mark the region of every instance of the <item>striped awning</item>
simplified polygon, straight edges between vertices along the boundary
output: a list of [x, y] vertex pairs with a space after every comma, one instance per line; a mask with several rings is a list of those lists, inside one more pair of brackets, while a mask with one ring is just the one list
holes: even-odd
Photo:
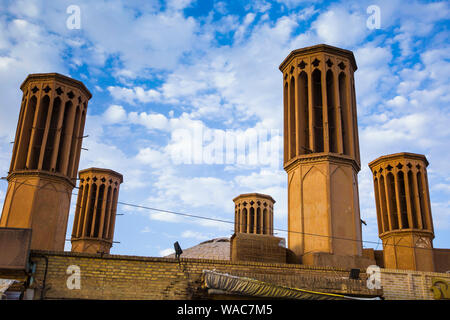
[[2, 294], [8, 290], [8, 289], [13, 283], [17, 282], [17, 280], [11, 279], [0, 279], [0, 294]]
[[347, 296], [339, 294], [319, 292], [303, 289], [286, 287], [265, 282], [250, 278], [231, 275], [209, 270], [203, 270], [203, 286], [216, 292], [219, 290], [227, 294], [274, 299], [289, 299], [312, 300], [381, 300], [381, 297], [363, 297]]

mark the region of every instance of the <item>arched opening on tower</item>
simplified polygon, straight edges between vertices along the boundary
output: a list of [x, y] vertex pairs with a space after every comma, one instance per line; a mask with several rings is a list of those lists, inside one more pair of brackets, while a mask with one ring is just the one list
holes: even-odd
[[17, 125], [15, 140], [11, 143], [13, 143], [13, 147], [11, 161], [10, 165], [9, 172], [12, 172], [15, 168], [17, 157], [17, 152], [20, 144], [22, 128], [24, 124], [25, 111], [27, 103], [28, 103], [28, 99], [25, 99], [26, 95], [25, 92], [22, 100], [20, 109], [19, 118]]
[[353, 135], [349, 141], [352, 141], [353, 143], [352, 151], [352, 155], [356, 158], [358, 162], [360, 161], [359, 144], [358, 133], [357, 129], [358, 127], [357, 123], [356, 102], [356, 97], [354, 80], [355, 79], [351, 78], [351, 87], [350, 85], [351, 91], [351, 104], [349, 105], [349, 109], [348, 113], [350, 118], [351, 119], [349, 123], [354, 129], [355, 130]]
[[307, 154], [310, 149], [309, 124], [309, 117], [308, 94], [308, 80], [307, 75], [303, 70], [298, 77], [298, 114], [297, 124], [299, 124], [297, 141], [298, 140], [300, 144], [300, 154]]
[[31, 139], [32, 128], [35, 115], [37, 100], [36, 96], [32, 96], [28, 102], [27, 108], [24, 115], [20, 139], [19, 141], [15, 141], [15, 143], [19, 143], [16, 159], [16, 163], [14, 169], [18, 170], [25, 169], [27, 157], [29, 150]]
[[35, 130], [34, 140], [32, 144], [32, 148], [30, 156], [29, 169], [36, 169], [38, 168], [41, 149], [43, 142], [43, 138], [46, 125], [47, 118], [50, 99], [48, 95], [45, 95], [41, 100], [39, 107], [36, 109], [37, 115]]
[[418, 216], [417, 211], [414, 194], [415, 193], [415, 189], [413, 177], [413, 172], [409, 169], [407, 175], [408, 180], [409, 190], [410, 199], [408, 199], [411, 205], [411, 209], [412, 221], [413, 225], [411, 226], [416, 229], [418, 228]]
[[61, 110], [61, 100], [58, 96], [54, 100], [52, 109], [51, 114], [50, 126], [49, 127], [45, 149], [43, 163], [43, 170], [50, 171], [51, 167], [51, 163], [53, 151], [55, 148], [54, 144], [55, 142], [55, 137], [57, 133], [58, 128], [58, 124]]
[[62, 172], [63, 168], [62, 169], [63, 163], [62, 165], [63, 160], [67, 153], [70, 147], [70, 135], [68, 127], [69, 127], [70, 116], [72, 113], [72, 109], [73, 105], [71, 101], [67, 101], [65, 104], [64, 111], [63, 121], [61, 129], [61, 133], [58, 152], [57, 159], [56, 167], [56, 171], [63, 174], [66, 174], [66, 172]]
[[72, 235], [72, 237], [78, 237], [78, 230], [80, 215], [81, 207], [82, 203], [83, 193], [84, 186], [81, 184], [78, 191], [78, 195], [76, 204], [74, 221]]
[[288, 112], [288, 83], [286, 82], [284, 86], [284, 95], [283, 99], [284, 105], [284, 142], [284, 162], [288, 161]]
[[99, 237], [99, 231], [100, 225], [105, 221], [102, 221], [102, 213], [104, 204], [103, 203], [104, 196], [105, 186], [104, 184], [101, 184], [99, 190], [97, 202], [96, 212], [95, 215], [95, 222], [93, 234], [94, 237]]
[[341, 127], [342, 137], [343, 149], [343, 153], [350, 156], [349, 148], [350, 144], [348, 130], [349, 130], [348, 117], [348, 104], [347, 93], [346, 76], [344, 72], [340, 72], [338, 80], [339, 84], [339, 101], [340, 105]]
[[335, 89], [334, 88], [334, 80], [332, 71], [328, 70], [326, 74], [326, 83], [327, 105], [328, 127], [329, 147], [329, 151], [335, 153], [337, 152], [337, 136], [336, 132], [337, 128], [336, 121], [336, 117], [334, 93]]
[[255, 233], [254, 226], [255, 228], [255, 211], [253, 207], [251, 207], [249, 211], [249, 233]]
[[80, 123], [80, 109], [79, 105], [76, 109], [75, 118], [75, 120], [71, 134], [71, 138], [69, 143], [70, 149], [69, 159], [68, 164], [67, 173], [66, 173], [69, 178], [73, 178], [74, 164], [76, 154], [79, 137], [78, 134]]
[[291, 77], [289, 92], [289, 131], [290, 129], [289, 136], [289, 151], [290, 149], [289, 157], [292, 158], [296, 156], [296, 148], [297, 150], [296, 143], [296, 119], [295, 114], [296, 116], [295, 99], [295, 78]]
[[81, 237], [84, 235], [83, 232], [85, 222], [86, 218], [88, 200], [90, 192], [90, 185], [88, 184], [86, 184], [84, 191], [81, 209], [80, 214], [78, 232], [77, 237]]
[[422, 181], [422, 173], [419, 171], [417, 174], [418, 192], [421, 217], [423, 229], [427, 230], [428, 228], [426, 216], [427, 214], [425, 207], [424, 196], [424, 187]]
[[397, 204], [395, 190], [395, 182], [393, 174], [389, 172], [386, 177], [387, 178], [388, 196], [389, 206], [391, 214], [391, 224], [392, 230], [399, 229], [398, 217]]
[[321, 74], [320, 70], [316, 69], [312, 74], [313, 90], [313, 101], [314, 123], [314, 139], [315, 143], [314, 150], [316, 152], [324, 152], [324, 145], [323, 122], [323, 110], [322, 95]]
[[91, 192], [89, 200], [88, 207], [86, 226], [86, 230], [84, 234], [84, 236], [89, 237], [91, 236], [91, 231], [94, 215], [95, 203], [97, 195], [97, 186], [94, 182], [91, 186]]
[[242, 215], [242, 219], [243, 223], [241, 225], [243, 228], [243, 233], [248, 232], [247, 225], [248, 227], [248, 217], [247, 217], [248, 215], [247, 208], [244, 208], [242, 212], [243, 213]]
[[257, 234], [261, 234], [264, 232], [262, 232], [261, 215], [261, 209], [258, 207], [256, 211], [256, 232]]
[[268, 211], [269, 210], [265, 209], [263, 211], [263, 217], [264, 221], [263, 226], [264, 230], [263, 232], [264, 234], [268, 234], [269, 232], [269, 218]]
[[379, 183], [380, 187], [380, 197], [381, 201], [380, 202], [382, 210], [384, 226], [384, 232], [389, 231], [391, 228], [389, 222], [388, 212], [387, 207], [386, 195], [385, 180], [383, 175], [380, 175], [380, 179]]
[[400, 208], [401, 218], [402, 228], [409, 228], [407, 209], [407, 205], [406, 201], [407, 201], [406, 197], [405, 180], [403, 171], [400, 170], [397, 174], [398, 178], [398, 185], [399, 191], [398, 189], [399, 194]]
[[86, 102], [82, 104], [84, 109], [81, 115], [81, 121], [78, 126], [76, 144], [76, 148], [74, 152], [74, 161], [71, 170], [72, 171], [67, 174], [72, 178], [76, 178], [78, 168], [81, 150], [82, 143], [83, 139], [84, 126], [86, 118], [86, 112], [87, 106]]
[[110, 221], [111, 215], [112, 197], [112, 188], [110, 185], [107, 190], [106, 204], [105, 215], [105, 221], [103, 230], [102, 234], [102, 238], [107, 239], [108, 234], [108, 230]]
[[382, 233], [386, 230], [383, 230], [383, 223], [382, 218], [383, 220], [382, 213], [379, 211], [381, 210], [380, 201], [379, 189], [378, 180], [376, 177], [374, 180], [374, 188], [375, 198], [376, 208], [378, 223], [378, 230], [380, 235]]
[[108, 240], [112, 240], [113, 237], [115, 220], [117, 204], [118, 199], [118, 195], [117, 188], [114, 188], [113, 193], [113, 198], [111, 210], [111, 216], [108, 235]]

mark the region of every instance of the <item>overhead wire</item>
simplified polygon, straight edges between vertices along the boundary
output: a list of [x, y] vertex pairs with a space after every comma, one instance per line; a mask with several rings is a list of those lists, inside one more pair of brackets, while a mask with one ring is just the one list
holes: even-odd
[[[243, 226], [247, 224], [237, 223], [233, 221], [216, 218], [202, 216], [200, 215], [185, 213], [163, 209], [125, 202], [121, 201], [117, 201], [117, 204], [141, 209], [170, 214], [192, 218], [200, 219], [217, 222]], [[329, 238], [338, 240], [351, 241], [377, 245], [377, 249], [380, 242], [378, 241], [363, 240], [325, 235], [318, 234], [301, 231], [289, 230], [277, 228], [274, 228], [271, 230], [280, 232], [299, 234], [310, 236]], [[41, 189], [48, 189], [53, 191], [65, 193], [65, 194], [69, 193], [72, 195], [78, 196], [78, 193], [69, 192], [61, 190], [56, 190], [52, 188], [45, 188], [45, 186], [41, 186], [30, 184], [24, 182], [20, 182], [20, 184], [35, 187]], [[410, 248], [415, 248], [433, 250], [433, 248], [428, 248], [395, 244], [385, 243], [384, 246], [390, 246]], [[1, 177], [0, 180], [8, 180], [4, 177]], [[79, 189], [76, 185], [74, 188]], [[75, 202], [75, 206], [80, 207], [76, 204]], [[105, 200], [106, 203], [109, 200]]]

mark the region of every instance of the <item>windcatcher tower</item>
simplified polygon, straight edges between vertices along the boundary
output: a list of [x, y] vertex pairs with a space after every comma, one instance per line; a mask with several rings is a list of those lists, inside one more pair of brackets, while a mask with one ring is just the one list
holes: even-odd
[[285, 263], [287, 258], [286, 248], [284, 246], [284, 239], [273, 236], [273, 206], [275, 201], [271, 196], [257, 193], [250, 193], [246, 194], [242, 194], [233, 199], [235, 206], [235, 231], [230, 240], [230, 256], [232, 261], [251, 261], [281, 263]]
[[23, 95], [14, 144], [10, 168], [7, 178], [9, 183], [0, 221], [0, 227], [21, 228], [32, 228], [31, 249], [54, 250], [64, 250], [65, 237], [71, 197], [76, 181], [88, 102], [92, 95], [82, 82], [70, 78], [56, 73], [47, 74], [30, 74], [21, 85]]
[[235, 202], [235, 233], [243, 233], [264, 234], [273, 235], [273, 206], [275, 201], [271, 196], [257, 193], [251, 193], [247, 194], [242, 194], [232, 200]]
[[357, 175], [360, 170], [360, 159], [354, 79], [354, 72], [357, 68], [353, 52], [322, 44], [292, 51], [281, 64], [279, 68], [283, 75], [284, 117], [284, 168], [288, 175], [288, 248], [295, 253], [299, 262], [304, 264], [355, 267], [361, 266], [362, 244]]
[[73, 252], [98, 253], [104, 253], [109, 254], [113, 242], [116, 212], [120, 185], [123, 181], [123, 175], [111, 170], [96, 168], [89, 168], [79, 172], [80, 183], [71, 241]]
[[428, 161], [424, 155], [409, 153], [399, 153], [383, 156], [369, 163], [373, 176], [379, 235], [383, 243], [384, 264], [386, 268], [397, 269], [404, 269], [426, 271], [434, 271], [433, 250], [432, 240], [434, 239], [434, 232], [431, 211], [426, 167], [428, 166]]

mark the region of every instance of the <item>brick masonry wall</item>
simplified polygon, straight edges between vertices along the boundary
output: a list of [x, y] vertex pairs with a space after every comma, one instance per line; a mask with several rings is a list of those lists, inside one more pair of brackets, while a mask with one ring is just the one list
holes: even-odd
[[[37, 263], [34, 287], [37, 288], [35, 298], [39, 298], [44, 279], [45, 267], [45, 260], [41, 255], [48, 257], [45, 299], [201, 299], [207, 297], [206, 290], [201, 288], [201, 275], [203, 270], [213, 270], [234, 275], [249, 277], [281, 285], [312, 289], [319, 291], [349, 294], [376, 294], [366, 287], [365, 274], [361, 274], [362, 280], [353, 280], [345, 279], [349, 275], [349, 270], [286, 264], [274, 264], [255, 262], [235, 262], [215, 260], [193, 259], [181, 259], [180, 265], [175, 259], [146, 257], [122, 256], [114, 255], [101, 257], [97, 255], [83, 253], [35, 251], [31, 253], [31, 259]], [[66, 282], [70, 275], [65, 272], [70, 265], [77, 265], [80, 269], [81, 289], [68, 289]]]
[[383, 291], [383, 297], [388, 300], [434, 300], [432, 288], [432, 279], [435, 278], [445, 279], [450, 286], [450, 274], [443, 273], [416, 271], [389, 269], [381, 269], [381, 283]]
[[443, 272], [450, 271], [450, 249], [434, 248], [433, 251], [434, 257], [435, 271], [439, 272]]
[[231, 261], [250, 261], [272, 263], [286, 263], [287, 252], [285, 247], [280, 246], [280, 242], [285, 239], [269, 235], [236, 233], [231, 238], [230, 242], [231, 254]]

